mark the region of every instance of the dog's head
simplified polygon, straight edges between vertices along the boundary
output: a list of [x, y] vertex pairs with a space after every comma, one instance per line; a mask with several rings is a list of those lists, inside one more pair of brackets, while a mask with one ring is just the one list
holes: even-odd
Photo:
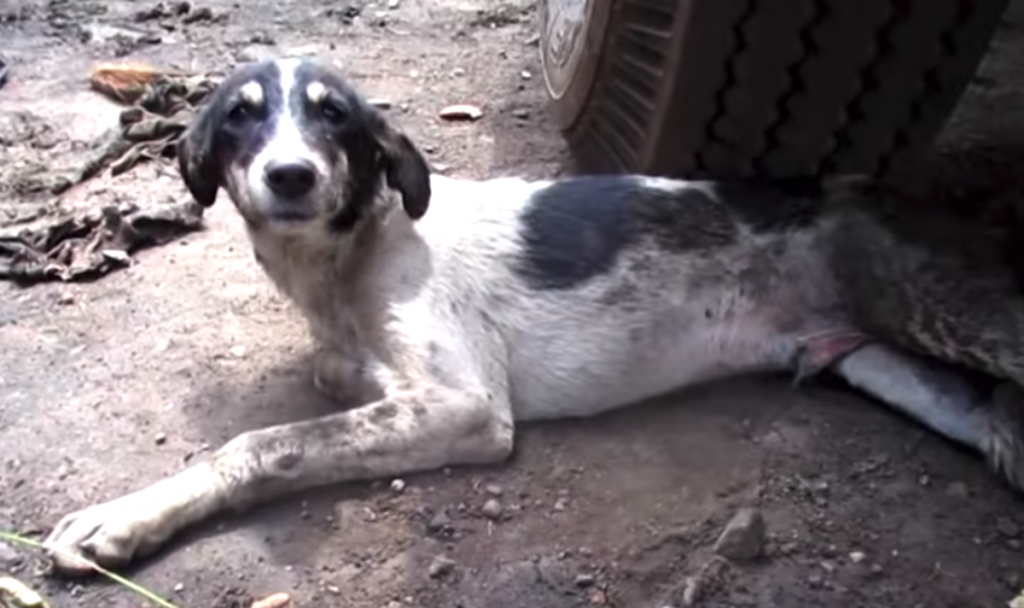
[[247, 65], [232, 73], [215, 91], [194, 120], [178, 145], [179, 168], [186, 185], [196, 201], [205, 206], [213, 205], [218, 189], [223, 186], [247, 222], [255, 226], [289, 229], [319, 222], [336, 231], [349, 231], [373, 205], [383, 182], [400, 193], [405, 211], [413, 220], [424, 216], [430, 199], [429, 168], [421, 155], [407, 137], [390, 127], [381, 115], [360, 96], [335, 69], [312, 61], [278, 60]]

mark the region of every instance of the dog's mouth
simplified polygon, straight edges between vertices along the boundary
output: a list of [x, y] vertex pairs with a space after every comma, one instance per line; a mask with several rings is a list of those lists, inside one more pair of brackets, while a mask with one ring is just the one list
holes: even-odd
[[292, 205], [280, 205], [274, 204], [266, 215], [267, 219], [271, 221], [291, 224], [311, 221], [316, 218], [316, 213], [313, 209]]

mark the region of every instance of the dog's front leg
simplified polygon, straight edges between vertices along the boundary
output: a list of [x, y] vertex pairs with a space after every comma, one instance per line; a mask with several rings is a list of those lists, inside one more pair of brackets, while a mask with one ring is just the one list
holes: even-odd
[[183, 528], [224, 510], [239, 509], [297, 490], [339, 482], [390, 476], [460, 464], [483, 464], [506, 459], [513, 447], [513, 424], [507, 397], [492, 393], [432, 388], [392, 396], [356, 409], [313, 420], [277, 426], [240, 435], [215, 453], [211, 459], [137, 492], [66, 516], [45, 541], [53, 551], [57, 570], [68, 574], [83, 573], [90, 569], [75, 557], [88, 556], [105, 566], [120, 565], [154, 550]]

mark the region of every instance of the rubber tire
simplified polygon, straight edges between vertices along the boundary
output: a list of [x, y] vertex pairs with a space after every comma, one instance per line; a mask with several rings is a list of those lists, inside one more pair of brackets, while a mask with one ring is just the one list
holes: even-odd
[[583, 169], [589, 172], [635, 172], [682, 177], [783, 177], [845, 173], [885, 175], [930, 143], [954, 107], [985, 52], [1008, 0], [592, 0], [581, 58], [560, 95], [552, 87], [548, 4], [558, 0], [541, 0], [541, 54], [553, 113]]

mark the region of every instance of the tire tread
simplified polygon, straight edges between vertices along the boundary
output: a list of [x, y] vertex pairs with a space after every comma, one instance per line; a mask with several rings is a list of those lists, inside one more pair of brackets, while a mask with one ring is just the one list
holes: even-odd
[[[849, 172], [882, 175], [906, 162], [939, 131], [982, 56], [1007, 0], [693, 0], [687, 15], [678, 14], [684, 4], [668, 0], [602, 0], [614, 3], [592, 90], [578, 118], [565, 130], [568, 141], [587, 169], [668, 174], [683, 177], [767, 176], [772, 178]], [[686, 40], [674, 40], [675, 21], [686, 19], [680, 29]]]

